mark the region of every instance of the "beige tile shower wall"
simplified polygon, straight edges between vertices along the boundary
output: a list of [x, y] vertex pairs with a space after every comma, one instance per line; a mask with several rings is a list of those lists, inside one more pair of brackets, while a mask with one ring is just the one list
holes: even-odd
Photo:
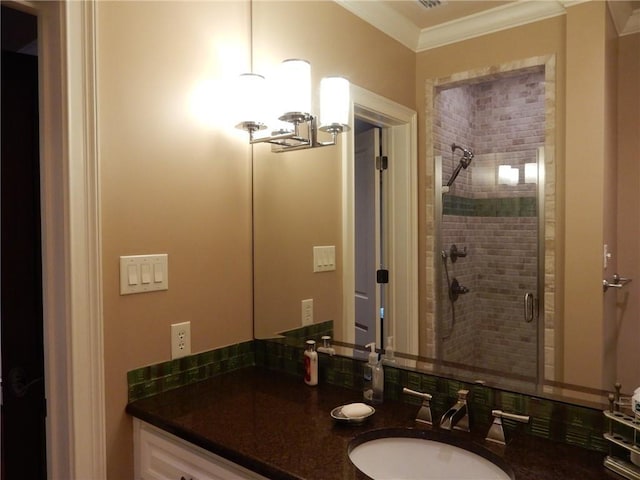
[[[476, 109], [473, 91], [467, 87], [461, 87], [441, 90], [437, 93], [435, 101], [435, 115], [434, 119], [435, 127], [433, 131], [434, 145], [434, 155], [442, 155], [442, 179], [443, 185], [447, 183], [457, 165], [461, 155], [458, 149], [454, 154], [451, 149], [452, 144], [460, 145], [466, 148], [474, 148], [474, 133]], [[463, 169], [450, 189], [452, 195], [470, 196], [471, 191], [471, 170]]]
[[[460, 71], [447, 77], [426, 79], [425, 83], [426, 133], [430, 143], [425, 146], [426, 170], [425, 207], [427, 212], [431, 212], [434, 192], [431, 181], [435, 167], [434, 162], [437, 150], [443, 148], [436, 136], [437, 127], [435, 123], [437, 117], [434, 113], [440, 104], [439, 93], [450, 85], [457, 87], [464, 83], [475, 84], [488, 78], [495, 79], [497, 75], [523, 69], [535, 75], [544, 66], [544, 95], [540, 94], [539, 86], [530, 81], [529, 91], [522, 94], [536, 99], [537, 107], [531, 108], [531, 119], [538, 120], [540, 109], [538, 102], [543, 102], [544, 125], [536, 127], [536, 134], [530, 136], [533, 142], [537, 141], [542, 130], [546, 155], [544, 159], [546, 172], [545, 185], [545, 283], [544, 293], [545, 311], [540, 314], [545, 326], [545, 349], [546, 379], [555, 379], [555, 329], [554, 325], [555, 309], [555, 260], [556, 252], [555, 233], [556, 213], [555, 206], [556, 182], [555, 161], [556, 135], [556, 77], [555, 56], [545, 56], [519, 60], [497, 66], [486, 67], [468, 71]], [[441, 260], [438, 253], [432, 254], [427, 250], [425, 270], [428, 277], [432, 275]], [[427, 249], [435, 243], [433, 223], [436, 219], [427, 214], [427, 223], [425, 231], [425, 243]], [[433, 307], [435, 298], [440, 288], [427, 283], [424, 288], [425, 296], [423, 305]], [[437, 328], [434, 307], [424, 317], [424, 322], [421, 326], [421, 340], [423, 331], [431, 331]], [[437, 347], [436, 343], [427, 343], [423, 353], [432, 356], [436, 354]], [[529, 156], [532, 152], [517, 154], [518, 163]], [[531, 192], [531, 186], [524, 186], [523, 196]], [[499, 157], [497, 155], [486, 157], [495, 163]], [[509, 197], [513, 193], [505, 190], [505, 197]], [[482, 192], [477, 192], [478, 197], [483, 197]], [[514, 148], [518, 148], [518, 143], [512, 144]]]
[[[469, 293], [459, 296], [453, 307], [448, 299], [446, 275], [444, 271], [439, 287], [443, 307], [440, 334], [443, 358], [448, 361], [471, 365], [516, 375], [536, 377], [537, 337], [537, 324], [525, 322], [523, 314], [523, 296], [525, 292], [535, 292], [537, 285], [537, 218], [524, 218], [500, 217], [469, 217], [446, 214], [443, 219], [443, 243], [447, 248], [453, 243], [468, 247], [469, 255], [453, 264], [448, 262], [449, 279], [457, 278], [460, 283], [470, 289]], [[554, 346], [549, 339], [549, 348]]]
[[[234, 129], [223, 100], [230, 95], [225, 80], [248, 68], [248, 5], [244, 2], [96, 2], [97, 42], [97, 127], [101, 180], [104, 340], [106, 416], [107, 478], [124, 479], [133, 477], [132, 420], [123, 412], [127, 401], [126, 371], [170, 359], [170, 324], [190, 320], [193, 353], [252, 339], [251, 166], [248, 144]], [[167, 291], [124, 296], [119, 295], [118, 257], [122, 255], [168, 253], [169, 262], [169, 287]], [[205, 103], [213, 95], [214, 103]]]
[[[435, 127], [433, 133], [435, 155], [442, 155], [443, 184], [448, 181], [460, 158], [460, 151], [451, 152], [452, 143], [473, 149], [475, 157], [467, 171], [462, 170], [449, 191], [453, 195], [478, 198], [482, 197], [481, 192], [496, 194], [497, 165], [511, 165], [520, 169], [520, 185], [516, 187], [500, 187], [499, 197], [518, 195], [535, 195], [535, 187], [531, 184], [525, 184], [523, 154], [525, 149], [534, 150], [545, 143], [545, 75], [542, 66], [524, 69], [520, 72], [511, 72], [500, 75], [491, 75], [480, 80], [470, 80], [469, 84], [443, 89], [437, 93], [435, 103]], [[481, 162], [479, 157], [494, 152], [493, 163]]]
[[474, 85], [472, 89], [475, 105], [474, 148], [480, 153], [497, 153], [522, 151], [530, 146], [536, 147], [544, 144], [545, 98], [545, 80], [544, 69], [540, 66], [524, 69], [522, 73], [514, 72], [508, 75]]
[[[537, 322], [525, 323], [523, 316], [523, 293], [537, 291], [538, 251], [538, 227], [536, 217], [477, 216], [472, 212], [453, 215], [444, 215], [442, 223], [442, 248], [446, 251], [454, 244], [468, 250], [468, 256], [454, 263], [448, 262], [449, 279], [444, 268], [439, 288], [442, 307], [441, 332], [443, 358], [450, 361], [479, 366], [492, 370], [534, 378], [537, 373]], [[537, 189], [535, 183], [525, 183], [524, 164], [537, 162], [537, 148], [544, 145], [544, 117], [545, 102], [544, 71], [538, 67], [491, 76], [489, 81], [470, 80], [469, 84], [441, 90], [437, 96], [433, 131], [437, 154], [443, 153], [443, 181], [449, 177], [460, 156], [457, 151], [453, 163], [444, 161], [448, 156], [444, 153], [453, 141], [474, 149], [476, 155], [467, 173], [461, 173], [448, 194], [467, 198], [472, 209], [474, 199], [537, 197]], [[496, 174], [500, 164], [519, 169], [519, 185], [501, 185]], [[468, 294], [461, 295], [453, 305], [448, 297], [448, 284], [455, 278], [471, 290]]]
[[537, 217], [474, 217], [469, 220], [473, 247], [471, 259], [475, 264], [476, 275], [472, 286], [476, 291], [474, 313], [476, 320], [478, 338], [476, 350], [477, 364], [487, 368], [512, 374], [535, 377], [537, 364], [537, 322], [526, 322], [523, 313], [523, 298], [525, 292], [537, 292]]
[[[438, 282], [437, 287], [440, 296], [438, 300], [441, 304], [441, 317], [439, 326], [436, 330], [442, 349], [441, 354], [443, 359], [453, 362], [465, 364], [476, 364], [477, 354], [477, 330], [479, 321], [477, 307], [476, 271], [473, 256], [459, 259], [454, 264], [447, 257], [445, 270], [441, 256], [437, 259], [442, 262], [442, 277]], [[442, 248], [447, 253], [452, 244], [456, 244], [460, 248], [472, 246], [473, 233], [470, 217], [458, 215], [443, 215], [441, 226], [442, 236]], [[451, 303], [448, 293], [449, 282], [453, 282], [454, 278], [462, 285], [470, 288], [470, 292], [459, 296], [457, 301]]]

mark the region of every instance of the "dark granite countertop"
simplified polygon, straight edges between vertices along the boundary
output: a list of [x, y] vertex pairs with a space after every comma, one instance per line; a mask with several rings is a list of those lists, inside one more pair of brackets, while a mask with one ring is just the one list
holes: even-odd
[[[230, 373], [131, 403], [127, 407], [127, 413], [272, 479], [357, 480], [368, 478], [354, 467], [348, 457], [348, 445], [357, 435], [379, 429], [416, 426], [414, 420], [418, 406], [388, 401], [376, 407], [376, 413], [360, 426], [337, 424], [329, 414], [334, 407], [348, 403], [362, 401], [360, 392], [329, 385], [306, 386], [301, 378], [255, 367]], [[518, 433], [505, 448], [483, 442], [484, 432], [453, 432], [453, 436], [461, 442], [475, 442], [497, 454], [512, 468], [517, 480], [596, 480], [621, 478], [603, 467], [603, 454]]]

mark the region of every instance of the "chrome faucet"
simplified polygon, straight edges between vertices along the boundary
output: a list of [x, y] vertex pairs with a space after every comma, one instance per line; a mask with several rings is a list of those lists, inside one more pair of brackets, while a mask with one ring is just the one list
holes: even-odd
[[425, 393], [418, 392], [404, 387], [403, 389], [403, 393], [423, 399], [422, 400], [422, 404], [418, 413], [416, 417], [415, 421], [419, 423], [423, 423], [428, 425], [432, 425], [432, 415], [430, 405], [432, 399], [432, 395]]
[[467, 397], [470, 391], [462, 389], [458, 391], [458, 399], [455, 405], [451, 408], [441, 417], [440, 426], [443, 429], [450, 430], [454, 429], [468, 432], [470, 431], [469, 424], [469, 420], [467, 402]]

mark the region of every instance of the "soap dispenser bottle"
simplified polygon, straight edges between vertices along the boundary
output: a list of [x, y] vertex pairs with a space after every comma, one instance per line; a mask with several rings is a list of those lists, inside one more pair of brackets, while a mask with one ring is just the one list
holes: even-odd
[[368, 356], [368, 363], [364, 367], [364, 381], [363, 398], [366, 402], [377, 404], [382, 403], [383, 399], [384, 379], [384, 370], [378, 358], [378, 355], [375, 350], [375, 343], [370, 343], [365, 346], [371, 350]]
[[313, 340], [307, 340], [305, 345], [304, 358], [304, 367], [305, 371], [304, 376], [304, 380], [307, 385], [314, 386], [318, 384], [318, 355], [316, 351], [316, 342]]

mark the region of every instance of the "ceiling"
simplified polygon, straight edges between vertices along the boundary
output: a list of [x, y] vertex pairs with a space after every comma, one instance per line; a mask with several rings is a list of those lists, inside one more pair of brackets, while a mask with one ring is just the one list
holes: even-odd
[[[440, 0], [439, 4], [433, 7], [425, 7], [418, 1], [403, 0], [389, 1], [388, 0], [380, 2], [385, 4], [399, 14], [403, 16], [417, 27], [421, 29], [433, 27], [440, 24], [453, 21], [489, 10], [498, 7], [516, 2], [510, 0], [499, 1], [495, 0], [483, 1], [465, 0]], [[438, 1], [431, 0], [435, 3]]]
[[[343, 7], [416, 52], [422, 51], [486, 34], [565, 14], [568, 7], [588, 0], [441, 0], [423, 0], [424, 3], [439, 3], [431, 7], [426, 7], [418, 0], [334, 0]], [[607, 2], [619, 35], [640, 32], [640, 0], [612, 0]]]

